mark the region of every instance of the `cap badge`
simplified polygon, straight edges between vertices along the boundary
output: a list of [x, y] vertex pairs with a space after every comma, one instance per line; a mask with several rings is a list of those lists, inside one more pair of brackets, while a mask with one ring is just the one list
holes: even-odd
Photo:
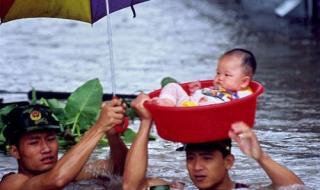
[[41, 112], [37, 111], [38, 110], [33, 110], [30, 114], [30, 119], [34, 121], [37, 121], [41, 119], [41, 116], [42, 118]]

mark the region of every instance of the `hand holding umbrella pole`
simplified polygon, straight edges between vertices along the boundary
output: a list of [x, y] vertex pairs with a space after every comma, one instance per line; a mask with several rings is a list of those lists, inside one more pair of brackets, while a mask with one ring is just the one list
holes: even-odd
[[[110, 62], [111, 78], [112, 88], [113, 100], [114, 98], [118, 99], [118, 97], [116, 95], [116, 87], [115, 72], [114, 59], [113, 54], [113, 50], [112, 33], [111, 22], [109, 8], [109, 2], [110, 1], [106, 0], [106, 10], [107, 26], [108, 38], [109, 54]], [[116, 129], [117, 133], [122, 133], [128, 128], [129, 120], [127, 116], [125, 116], [123, 122], [120, 124], [115, 126], [115, 131]]]
[[[111, 75], [112, 89], [112, 93], [115, 97], [116, 91], [115, 70], [114, 66], [113, 55], [112, 32], [111, 27], [111, 23], [109, 14], [111, 13], [127, 7], [131, 7], [135, 18], [135, 13], [133, 5], [144, 2], [149, 0], [107, 0], [103, 1], [97, 0], [71, 0], [67, 1], [63, 0], [47, 1], [23, 0], [0, 0], [0, 25], [2, 26], [3, 23], [18, 19], [31, 18], [43, 17], [50, 18], [59, 18], [75, 20], [81, 21], [93, 24], [99, 20], [107, 14], [107, 23], [108, 41], [110, 56]], [[126, 117], [124, 124], [129, 122]]]
[[[117, 133], [121, 134], [122, 133], [128, 128], [129, 123], [129, 119], [127, 115], [125, 113], [125, 118], [124, 116], [123, 121], [122, 123], [117, 125], [114, 127]], [[114, 95], [112, 99], [119, 99], [119, 98], [115, 96]], [[125, 107], [126, 110], [125, 104], [124, 106], [124, 103], [122, 103], [123, 107]]]

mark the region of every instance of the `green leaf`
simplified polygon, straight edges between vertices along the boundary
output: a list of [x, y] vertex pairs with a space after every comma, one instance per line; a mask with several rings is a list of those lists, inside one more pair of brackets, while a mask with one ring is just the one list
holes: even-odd
[[3, 132], [6, 125], [3, 121], [3, 117], [5, 116], [13, 110], [11, 109], [13, 109], [18, 105], [14, 104], [9, 104], [11, 105], [8, 105], [0, 109], [0, 149], [5, 152], [6, 152], [6, 148], [5, 137], [3, 136]]
[[175, 79], [171, 77], [166, 77], [162, 79], [161, 83], [161, 87], [163, 87], [170, 83], [177, 83], [179, 82]]
[[37, 101], [40, 105], [49, 106], [48, 103], [47, 99], [46, 99], [42, 97], [39, 101]]
[[65, 110], [66, 104], [63, 102], [56, 99], [50, 99], [46, 101], [48, 102], [47, 103], [50, 108], [52, 111], [57, 120], [63, 123], [64, 123], [65, 119]]
[[137, 113], [136, 112], [131, 106], [131, 104], [132, 100], [124, 99], [124, 103], [126, 104], [126, 109], [125, 113], [129, 118], [131, 121], [135, 121], [133, 120], [138, 117]]
[[124, 132], [122, 136], [124, 141], [127, 143], [132, 143], [136, 135], [136, 131], [135, 133], [132, 129], [128, 128], [127, 128], [125, 132]]
[[134, 122], [134, 119], [138, 117], [137, 113], [136, 112], [133, 108], [129, 107], [127, 107], [126, 110], [126, 114], [132, 122], [133, 120]]
[[63, 137], [59, 137], [58, 139], [59, 145], [61, 148], [68, 149], [72, 147], [72, 146], [76, 144], [76, 141], [68, 139], [69, 140], [64, 139]]
[[11, 105], [8, 105], [0, 109], [0, 114], [1, 116], [6, 115], [12, 111], [12, 109], [13, 109], [18, 105], [14, 104], [9, 104]]
[[101, 147], [109, 146], [109, 143], [107, 138], [105, 137], [103, 137], [99, 142], [98, 146]]
[[151, 141], [155, 141], [156, 139], [156, 137], [152, 135], [149, 135], [149, 140]]
[[80, 135], [80, 130], [87, 130], [96, 120], [98, 114], [99, 114], [102, 101], [103, 92], [102, 87], [98, 79], [93, 79], [88, 81], [77, 89], [71, 95], [68, 99], [65, 109], [65, 120], [69, 122], [73, 120], [73, 126], [72, 130], [73, 134], [77, 129], [77, 135]]
[[[134, 140], [137, 134], [137, 133], [132, 130], [133, 129], [128, 128], [122, 135], [122, 139], [127, 143], [132, 143]], [[156, 137], [152, 135], [149, 135], [149, 140], [153, 141], [156, 140]]]
[[5, 143], [5, 139], [3, 135], [3, 132], [4, 128], [1, 129], [0, 138], [0, 144], [4, 144]]
[[[3, 121], [3, 117], [7, 115], [7, 114], [11, 112], [11, 110], [15, 108], [17, 105], [15, 104], [11, 104], [9, 105], [8, 105], [0, 109], [0, 131], [5, 127], [5, 123]], [[2, 135], [2, 132], [1, 133]]]
[[32, 91], [31, 96], [32, 94], [31, 103], [33, 105], [35, 105], [37, 102], [36, 91], [34, 87], [32, 87]]

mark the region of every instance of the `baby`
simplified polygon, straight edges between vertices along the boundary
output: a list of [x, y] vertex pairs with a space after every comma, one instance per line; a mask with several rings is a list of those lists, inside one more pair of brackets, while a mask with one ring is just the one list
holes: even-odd
[[231, 100], [241, 98], [252, 94], [252, 90], [249, 86], [256, 69], [256, 61], [254, 55], [250, 51], [243, 49], [233, 49], [223, 54], [219, 59], [214, 80], [213, 81], [213, 87], [201, 89], [200, 82], [194, 82], [189, 84], [190, 96], [178, 83], [170, 83], [163, 87], [159, 96], [155, 101], [159, 104], [165, 106], [189, 106], [204, 105], [220, 103], [231, 101]]

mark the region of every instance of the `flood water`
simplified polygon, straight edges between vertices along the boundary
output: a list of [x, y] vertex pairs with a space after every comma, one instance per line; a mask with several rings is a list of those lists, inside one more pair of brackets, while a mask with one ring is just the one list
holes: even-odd
[[[130, 8], [111, 14], [117, 87], [117, 93], [131, 94], [141, 90], [148, 92], [159, 88], [162, 77], [171, 76], [182, 82], [213, 78], [218, 57], [227, 50], [237, 47], [246, 48], [253, 51], [258, 61], [258, 69], [254, 79], [264, 84], [265, 92], [258, 101], [255, 130], [264, 150], [278, 162], [293, 170], [311, 189], [318, 189], [320, 185], [320, 62], [320, 30], [294, 14], [284, 18], [277, 18], [272, 11], [278, 1], [257, 1], [250, 6], [246, 0], [240, 4], [234, 3], [241, 1], [171, 0], [153, 0], [136, 6], [137, 17], [133, 19]], [[31, 19], [9, 22], [0, 26], [0, 90], [7, 91], [1, 95], [5, 102], [20, 100], [25, 100], [27, 95], [7, 92], [27, 92], [33, 87], [38, 90], [65, 91], [72, 91], [89, 79], [99, 77], [106, 92], [111, 93], [109, 58], [108, 54], [106, 20], [101, 20], [92, 26], [85, 23], [55, 19]], [[158, 139], [149, 143], [150, 158], [148, 176], [158, 176], [173, 180], [183, 181], [193, 189], [185, 167], [184, 153], [174, 151], [180, 144]], [[246, 158], [236, 146], [232, 149], [237, 161], [230, 173], [234, 180], [254, 185], [257, 189], [270, 183], [266, 175], [253, 159]], [[0, 177], [7, 172], [16, 170], [16, 161], [0, 152]], [[91, 189], [93, 185], [98, 189], [112, 188], [96, 183], [74, 185], [69, 189]], [[97, 149], [91, 159], [103, 158], [109, 149]], [[136, 130], [138, 122], [130, 126]]]

